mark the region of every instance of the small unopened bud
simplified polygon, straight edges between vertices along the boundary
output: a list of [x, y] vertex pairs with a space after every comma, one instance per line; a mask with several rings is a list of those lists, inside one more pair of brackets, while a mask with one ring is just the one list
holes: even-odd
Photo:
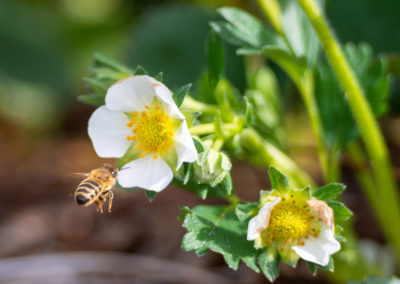
[[232, 165], [227, 155], [221, 152], [216, 151], [211, 149], [206, 149], [204, 152], [200, 153], [197, 160], [193, 166], [193, 172], [196, 179], [199, 183], [205, 183], [209, 184], [213, 187], [220, 183], [224, 179], [231, 169]]

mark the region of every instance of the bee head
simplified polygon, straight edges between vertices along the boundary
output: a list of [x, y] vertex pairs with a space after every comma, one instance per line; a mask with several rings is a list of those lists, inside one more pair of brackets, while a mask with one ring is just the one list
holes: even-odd
[[118, 169], [113, 166], [109, 164], [105, 164], [103, 167], [109, 171], [113, 178], [116, 178], [118, 174]]

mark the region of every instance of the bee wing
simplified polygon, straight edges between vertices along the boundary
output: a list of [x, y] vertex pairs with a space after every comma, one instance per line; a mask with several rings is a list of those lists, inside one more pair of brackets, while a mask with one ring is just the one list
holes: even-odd
[[87, 178], [89, 175], [89, 173], [71, 173], [72, 176], [75, 176], [83, 178]]

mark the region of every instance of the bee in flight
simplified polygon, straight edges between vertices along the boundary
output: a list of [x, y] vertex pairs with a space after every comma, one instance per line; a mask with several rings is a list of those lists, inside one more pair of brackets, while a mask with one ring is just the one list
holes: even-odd
[[93, 203], [96, 204], [100, 213], [103, 213], [103, 205], [108, 197], [108, 212], [111, 212], [113, 194], [111, 190], [114, 185], [115, 185], [118, 173], [118, 169], [110, 165], [107, 164], [102, 167], [92, 170], [89, 174], [85, 174], [86, 178], [79, 184], [77, 189], [75, 192], [75, 199], [78, 205], [82, 205], [87, 206]]

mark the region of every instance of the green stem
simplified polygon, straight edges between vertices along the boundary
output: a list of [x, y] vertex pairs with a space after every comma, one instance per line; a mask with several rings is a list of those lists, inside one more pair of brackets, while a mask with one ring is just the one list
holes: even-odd
[[207, 104], [196, 100], [189, 96], [186, 96], [183, 103], [182, 107], [188, 109], [198, 112], [201, 112], [202, 114], [211, 115], [217, 115], [218, 113], [218, 107], [213, 105]]
[[[365, 157], [360, 145], [356, 142], [352, 142], [347, 148], [347, 152], [352, 164], [355, 168], [356, 177], [362, 188], [366, 197], [370, 203], [376, 213], [379, 213], [380, 211], [378, 200], [379, 200], [376, 190], [375, 183], [371, 174], [371, 170]], [[377, 216], [379, 220], [381, 216]]]
[[217, 138], [214, 142], [212, 146], [212, 149], [216, 151], [220, 151], [220, 150], [222, 147], [224, 143], [224, 140], [219, 138]]
[[276, 31], [283, 36], [284, 36], [283, 30], [280, 23], [280, 19], [281, 11], [279, 3], [277, 0], [258, 0], [258, 3], [262, 10], [264, 14], [267, 18], [268, 20]]
[[378, 192], [379, 211], [387, 218], [381, 219], [383, 231], [388, 239], [394, 246], [400, 268], [400, 227], [397, 222], [400, 218], [399, 200], [397, 189], [393, 175], [387, 148], [380, 130], [369, 105], [361, 88], [338, 43], [330, 31], [328, 26], [316, 3], [312, 0], [298, 0], [313, 26], [322, 44], [323, 49], [343, 89], [353, 114], [358, 125], [369, 157], [372, 165]]
[[[293, 187], [305, 187], [310, 185], [313, 188], [315, 188], [315, 184], [309, 175], [300, 168], [297, 165], [292, 159], [275, 146], [261, 137], [258, 132], [251, 128], [245, 128], [240, 135], [240, 144], [250, 153], [249, 157], [255, 163], [268, 168], [271, 165], [289, 176], [295, 184], [292, 184]], [[262, 164], [259, 162], [262, 161]]]
[[[193, 125], [189, 130], [192, 135], [204, 135], [211, 134], [215, 133], [215, 123], [204, 123], [206, 124]], [[235, 123], [228, 123], [222, 125], [222, 129], [228, 136], [239, 132], [241, 127], [240, 127]]]

